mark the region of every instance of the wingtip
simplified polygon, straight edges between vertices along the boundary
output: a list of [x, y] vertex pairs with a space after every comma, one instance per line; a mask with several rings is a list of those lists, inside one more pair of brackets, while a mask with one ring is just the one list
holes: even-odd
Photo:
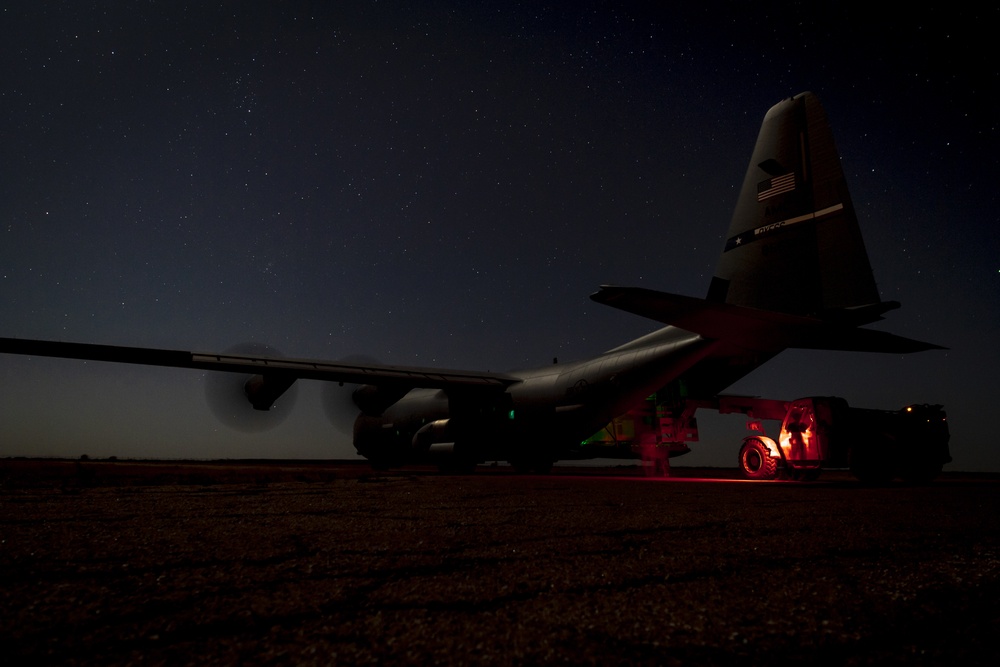
[[589, 295], [590, 299], [600, 303], [604, 303], [610, 292], [614, 291], [618, 286], [610, 284], [602, 284], [598, 286], [598, 290]]

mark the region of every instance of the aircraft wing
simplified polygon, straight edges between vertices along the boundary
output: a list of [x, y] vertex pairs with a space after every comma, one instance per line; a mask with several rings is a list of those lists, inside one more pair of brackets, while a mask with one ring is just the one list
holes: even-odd
[[349, 363], [240, 354], [218, 354], [171, 350], [8, 338], [0, 338], [0, 353], [64, 358], [255, 374], [277, 374], [288, 378], [332, 381], [353, 384], [373, 384], [415, 388], [468, 388], [501, 389], [519, 381], [516, 377], [500, 373], [413, 367]]
[[[830, 350], [905, 353], [947, 348], [881, 331], [860, 328], [841, 322], [734, 305], [640, 288], [602, 285], [599, 291], [590, 296], [594, 301], [681, 328], [711, 339], [729, 341], [746, 348], [771, 351], [784, 348], [825, 349]], [[890, 309], [897, 304], [883, 304]], [[885, 308], [874, 308], [876, 313]]]

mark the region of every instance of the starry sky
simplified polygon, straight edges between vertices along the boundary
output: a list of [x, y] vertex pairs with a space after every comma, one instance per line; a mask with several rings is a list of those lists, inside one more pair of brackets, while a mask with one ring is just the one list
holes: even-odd
[[[806, 89], [819, 94], [831, 121], [882, 298], [904, 303], [876, 327], [951, 348], [909, 356], [789, 350], [732, 387], [729, 392], [788, 399], [808, 395], [840, 395], [860, 407], [897, 408], [912, 402], [943, 403], [949, 412], [954, 470], [1000, 470], [1000, 450], [992, 433], [1000, 363], [1000, 235], [998, 221], [998, 60], [979, 34], [998, 28], [998, 6], [918, 8], [890, 17], [829, 3], [769, 3], [523, 2], [13, 2], [0, 8], [0, 336], [219, 352], [244, 343], [269, 344], [288, 356], [331, 359], [363, 354], [384, 363], [503, 371], [589, 356], [657, 328], [655, 323], [593, 303], [587, 296], [605, 282], [700, 296], [707, 290], [762, 117], [775, 102]], [[303, 382], [290, 418], [267, 433], [242, 434], [218, 423], [205, 404], [205, 375], [196, 371], [6, 356], [0, 357], [0, 455], [285, 458], [353, 457], [349, 437], [326, 420], [319, 384]], [[678, 464], [735, 466], [743, 418], [701, 414], [702, 441]]]

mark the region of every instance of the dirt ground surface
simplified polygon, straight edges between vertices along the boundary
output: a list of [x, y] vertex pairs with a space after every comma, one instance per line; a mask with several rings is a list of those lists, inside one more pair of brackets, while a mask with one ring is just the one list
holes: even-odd
[[865, 488], [836, 472], [815, 483], [737, 481], [717, 472], [682, 470], [671, 480], [644, 479], [633, 470], [559, 469], [551, 476], [516, 476], [507, 468], [482, 468], [473, 476], [445, 476], [422, 470], [378, 475], [352, 464], [54, 462], [0, 461], [0, 640], [4, 664], [114, 665], [325, 664], [641, 664], [1000, 665], [1000, 477], [949, 474], [930, 486]]

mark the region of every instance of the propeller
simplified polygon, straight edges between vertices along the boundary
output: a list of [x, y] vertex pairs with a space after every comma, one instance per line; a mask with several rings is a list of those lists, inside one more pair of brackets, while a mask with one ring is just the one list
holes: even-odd
[[[297, 396], [298, 383], [294, 383], [276, 399], [269, 410], [256, 410], [246, 395], [246, 388], [249, 380], [253, 386], [261, 377], [238, 373], [220, 372], [209, 372], [205, 379], [205, 387], [206, 399], [213, 414], [225, 425], [236, 430], [248, 433], [267, 431], [282, 423], [290, 413]], [[281, 357], [282, 355], [274, 348], [258, 343], [244, 343], [226, 350], [227, 354], [254, 356]]]
[[[337, 430], [345, 434], [352, 434], [354, 422], [361, 411], [355, 402], [353, 394], [361, 385], [332, 382], [325, 382], [322, 389], [322, 404], [328, 419]], [[379, 363], [374, 358], [364, 355], [351, 355], [337, 360], [341, 363], [354, 363], [362, 365], [371, 365]]]

